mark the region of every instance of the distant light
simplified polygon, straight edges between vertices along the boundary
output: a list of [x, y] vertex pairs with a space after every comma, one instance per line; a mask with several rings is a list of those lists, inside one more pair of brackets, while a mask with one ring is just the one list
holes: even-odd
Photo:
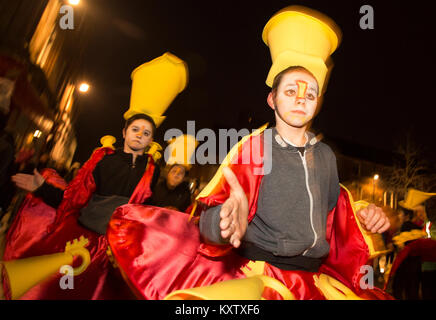
[[425, 228], [427, 235], [428, 238], [431, 238], [431, 229], [430, 231], [431, 222], [429, 222], [431, 221], [427, 222]]
[[374, 180], [378, 180], [379, 179], [379, 175], [377, 174], [374, 175]]
[[383, 267], [380, 268], [380, 273], [384, 273], [384, 271], [385, 271]]
[[80, 2], [80, 0], [69, 0], [69, 4], [74, 5], [78, 5]]
[[84, 93], [88, 92], [90, 86], [86, 83], [82, 83], [79, 87], [79, 91]]
[[39, 138], [42, 134], [43, 133], [39, 130], [37, 130], [35, 131], [33, 136], [36, 138]]

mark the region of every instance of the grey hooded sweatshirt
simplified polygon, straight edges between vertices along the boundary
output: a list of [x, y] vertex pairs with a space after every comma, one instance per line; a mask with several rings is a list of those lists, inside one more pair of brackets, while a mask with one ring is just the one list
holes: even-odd
[[[316, 271], [329, 250], [329, 246], [326, 240], [326, 225], [327, 215], [336, 205], [340, 190], [335, 156], [330, 147], [316, 139], [313, 134], [308, 132], [308, 141], [304, 147], [295, 147], [284, 140], [273, 127], [271, 141], [264, 140], [264, 144], [271, 144], [272, 156], [271, 172], [262, 178], [257, 204], [257, 210], [253, 219], [249, 224], [241, 245], [238, 251], [242, 256], [254, 260], [262, 260], [285, 270], [297, 270]], [[220, 236], [219, 220], [219, 213], [221, 206], [207, 209], [200, 217], [200, 232], [209, 242], [220, 243], [226, 243]]]

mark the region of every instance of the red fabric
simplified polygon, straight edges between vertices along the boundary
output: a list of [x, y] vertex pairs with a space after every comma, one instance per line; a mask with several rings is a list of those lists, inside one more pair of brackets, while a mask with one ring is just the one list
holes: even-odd
[[[272, 277], [282, 282], [294, 295], [296, 300], [326, 300], [322, 294], [319, 290], [314, 283], [313, 276], [315, 275], [319, 276], [320, 273], [315, 273], [303, 271], [290, 271], [282, 270], [269, 264], [265, 264], [265, 269], [264, 274], [268, 276]], [[282, 300], [282, 297], [274, 290], [266, 288], [263, 295], [264, 298], [270, 300]]]
[[385, 282], [385, 290], [390, 280], [393, 279], [395, 273], [399, 267], [406, 258], [410, 256], [416, 257], [420, 257], [422, 262], [436, 262], [436, 240], [428, 238], [429, 239], [420, 239], [414, 240], [407, 245], [399, 252], [394, 261], [389, 276], [388, 281]]
[[[233, 250], [227, 251], [225, 255], [218, 255], [212, 256], [202, 251], [199, 229], [197, 224], [188, 221], [189, 215], [177, 211], [150, 206], [138, 205], [125, 205], [118, 208], [113, 215], [108, 227], [107, 236], [114, 257], [125, 279], [139, 298], [148, 299], [162, 299], [173, 291], [211, 285], [217, 282], [246, 277], [240, 269], [250, 261], [239, 256]], [[313, 275], [318, 275], [325, 270], [315, 273], [300, 271], [286, 271], [265, 263], [265, 274], [277, 279], [286, 285], [297, 299], [304, 300], [310, 299], [323, 300], [323, 296], [315, 285], [313, 279]], [[359, 291], [359, 296], [366, 299], [393, 299], [389, 295], [377, 288]], [[265, 289], [263, 296], [268, 299], [281, 299], [281, 296], [271, 289]]]
[[48, 226], [48, 232], [50, 233], [64, 220], [70, 215], [74, 215], [78, 217], [80, 209], [86, 206], [90, 199], [96, 188], [92, 172], [93, 172], [97, 164], [105, 155], [115, 153], [111, 148], [100, 148], [95, 150], [88, 161], [84, 164], [75, 177], [68, 186], [64, 193], [64, 196], [62, 201], [57, 209], [57, 214], [54, 223]]
[[130, 285], [139, 296], [145, 299], [162, 299], [167, 295], [175, 290], [208, 285], [221, 281], [244, 277], [239, 268], [248, 261], [233, 253], [213, 259], [206, 257], [199, 252], [200, 238], [199, 230], [197, 225], [188, 221], [189, 215], [173, 210], [151, 206], [129, 204], [117, 208], [110, 221], [107, 233], [108, 240], [114, 257]]
[[[251, 136], [244, 144], [240, 145], [236, 157], [231, 162], [229, 167], [235, 174], [247, 197], [249, 210], [248, 219], [249, 223], [252, 220], [257, 210], [257, 199], [259, 194], [261, 179], [262, 181], [264, 151], [263, 146], [263, 134], [255, 136]], [[219, 182], [210, 194], [206, 197], [197, 200], [204, 205], [199, 206], [200, 208], [207, 207], [213, 207], [222, 204], [229, 197], [230, 191], [230, 187], [223, 175]], [[214, 256], [227, 254], [232, 246], [216, 246], [202, 243], [200, 249], [205, 255]], [[246, 159], [250, 160], [248, 165]]]
[[[368, 247], [355, 220], [354, 214], [346, 191], [342, 187], [336, 208], [329, 213], [327, 221], [327, 240], [331, 246], [329, 254], [319, 271], [334, 277], [359, 294], [364, 294], [360, 288], [359, 283], [361, 278], [366, 272], [360, 272], [360, 267], [368, 263], [369, 256]], [[248, 222], [252, 220], [257, 209], [257, 202], [262, 178], [263, 164], [264, 152], [263, 147], [263, 134], [256, 136], [252, 136], [243, 144], [239, 147], [239, 151], [229, 166], [238, 178], [239, 182], [247, 195], [249, 208]], [[223, 176], [209, 196], [198, 199], [203, 205], [198, 207], [201, 208], [205, 205], [211, 207], [222, 204], [229, 196], [230, 188]], [[231, 246], [219, 246], [200, 243], [199, 252], [208, 257], [216, 259], [232, 252]], [[389, 299], [389, 295], [377, 292], [374, 297], [383, 297]], [[249, 154], [251, 162], [247, 164], [242, 157]]]
[[369, 262], [369, 249], [356, 222], [347, 191], [342, 188], [335, 208], [329, 214], [327, 218], [327, 229], [326, 236], [330, 246], [330, 250], [328, 255], [321, 266], [320, 271], [329, 275], [340, 281], [348, 287], [355, 289], [356, 293], [360, 292], [360, 288], [359, 284], [361, 277], [366, 274], [359, 271], [361, 267]]
[[[357, 289], [361, 275], [360, 271], [360, 267], [368, 262], [369, 257], [368, 248], [356, 223], [347, 192], [342, 187], [336, 208], [329, 213], [327, 224], [327, 239], [331, 247], [329, 255], [321, 269], [324, 272], [336, 278], [348, 286]], [[240, 148], [235, 160], [234, 158], [230, 167], [238, 178], [239, 182], [247, 195], [249, 207], [249, 213], [248, 220], [251, 221], [257, 209], [257, 200], [263, 175], [259, 175], [263, 170], [263, 161], [258, 161], [264, 159], [263, 140], [263, 134], [256, 136], [251, 136]], [[208, 196], [198, 200], [208, 206], [214, 206], [222, 204], [228, 197], [230, 188], [224, 177], [221, 177], [220, 182]], [[202, 244], [201, 249], [204, 253], [211, 252], [211, 256], [215, 256], [217, 251], [221, 250], [222, 255], [228, 252], [220, 247], [216, 248], [210, 245]], [[244, 164], [242, 157], [247, 154], [251, 155], [250, 164]]]
[[[6, 245], [3, 258], [6, 261], [21, 258], [31, 257], [29, 249], [40, 241], [40, 239], [47, 235], [46, 228], [36, 228], [33, 226], [46, 226], [54, 222], [56, 215], [56, 210], [44, 203], [41, 199], [36, 197], [30, 193], [27, 194], [6, 235]], [[56, 171], [52, 169], [45, 169], [40, 171], [46, 182], [60, 189], [65, 190], [67, 184], [62, 177], [60, 177]]]
[[[21, 208], [19, 213], [20, 217], [22, 212], [30, 212], [28, 220], [20, 222], [20, 228], [11, 229], [8, 233], [8, 239], [13, 239], [21, 236], [15, 232], [31, 234], [33, 232], [42, 234], [37, 241], [30, 239], [26, 241], [18, 241], [7, 242], [5, 251], [6, 257], [14, 259], [55, 253], [64, 251], [66, 242], [84, 235], [89, 241], [87, 247], [91, 255], [91, 263], [85, 272], [74, 278], [74, 290], [62, 290], [59, 285], [60, 274], [53, 275], [52, 279], [34, 287], [25, 294], [21, 299], [115, 299], [132, 298], [132, 293], [126, 287], [118, 272], [114, 271], [107, 256], [107, 241], [106, 237], [84, 228], [79, 225], [77, 221], [79, 210], [86, 205], [96, 188], [92, 173], [99, 161], [107, 154], [114, 153], [111, 148], [101, 148], [96, 150], [79, 171], [77, 175], [67, 187], [62, 201], [56, 212], [56, 216], [53, 216], [54, 209], [49, 207], [40, 200], [30, 208], [28, 202]], [[155, 166], [151, 159], [144, 175], [135, 189], [129, 202], [136, 201], [141, 204], [151, 195], [150, 184]], [[47, 215], [51, 216], [42, 226], [34, 223], [34, 218], [39, 215]], [[42, 228], [48, 224], [49, 228]]]

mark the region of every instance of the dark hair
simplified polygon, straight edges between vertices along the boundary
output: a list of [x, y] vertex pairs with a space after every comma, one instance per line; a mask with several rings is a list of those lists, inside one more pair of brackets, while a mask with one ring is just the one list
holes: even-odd
[[125, 123], [124, 130], [127, 130], [130, 125], [135, 121], [139, 119], [142, 119], [148, 121], [152, 126], [152, 137], [156, 136], [155, 135], [156, 129], [156, 125], [153, 119], [148, 115], [140, 113], [141, 114], [136, 114], [127, 119]]
[[275, 76], [272, 86], [271, 91], [275, 97], [275, 95], [277, 90], [280, 84], [282, 77], [286, 74], [290, 72], [297, 71], [301, 71], [306, 73], [310, 75], [315, 79], [316, 79], [312, 73], [308, 70], [305, 68], [301, 66], [291, 66], [282, 71]]

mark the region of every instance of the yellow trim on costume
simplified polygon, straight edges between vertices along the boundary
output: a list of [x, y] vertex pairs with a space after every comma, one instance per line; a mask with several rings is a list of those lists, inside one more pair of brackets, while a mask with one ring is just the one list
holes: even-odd
[[267, 127], [269, 123], [267, 123], [255, 131], [251, 134], [243, 137], [237, 144], [235, 144], [225, 158], [212, 179], [199, 194], [196, 198], [196, 200], [209, 196], [214, 189], [218, 184], [222, 176], [222, 169], [230, 164], [234, 156], [237, 155], [240, 146], [248, 140], [251, 136], [255, 136], [261, 134]]
[[327, 300], [366, 300], [361, 298], [355, 294], [352, 290], [339, 281], [323, 273], [318, 276], [313, 275], [314, 282], [316, 286], [321, 292]]
[[397, 235], [392, 238], [393, 242], [396, 246], [403, 247], [405, 243], [405, 242], [419, 239], [423, 238], [427, 238], [427, 232], [423, 230], [418, 229], [414, 229], [410, 231], [404, 231]]
[[198, 204], [197, 201], [194, 201], [193, 209], [191, 211], [190, 215], [188, 219], [188, 221], [192, 221], [191, 220], [193, 217], [196, 210]]
[[241, 270], [247, 277], [255, 276], [264, 274], [265, 265], [265, 261], [255, 261], [251, 260], [248, 264], [244, 266]]
[[376, 257], [387, 253], [392, 250], [386, 250], [381, 234], [375, 233], [368, 231], [362, 227], [361, 223], [358, 218], [356, 212], [362, 209], [368, 207], [369, 203], [363, 200], [361, 200], [354, 202], [351, 192], [343, 185], [341, 183], [340, 186], [346, 190], [348, 194], [353, 212], [355, 220], [362, 235], [366, 244], [368, 245], [369, 253], [370, 257], [368, 258], [372, 259]]
[[290, 291], [283, 283], [276, 279], [265, 275], [258, 275], [256, 276], [238, 279], [235, 279], [218, 282], [208, 286], [189, 288], [175, 291], [166, 296], [163, 300], [263, 300], [262, 295], [265, 287], [268, 287], [278, 292], [282, 296], [284, 300], [295, 300], [295, 296]]
[[0, 262], [3, 266], [6, 275], [5, 280], [9, 284], [11, 299], [14, 300], [19, 298], [25, 294], [28, 290], [41, 283], [47, 279], [60, 272], [67, 272], [68, 275], [68, 270], [61, 269], [65, 266], [72, 266], [74, 257], [81, 257], [82, 262], [79, 267], [73, 268], [72, 273], [68, 276], [76, 276], [84, 272], [90, 264], [91, 260], [90, 253], [85, 247], [88, 243], [88, 239], [83, 236], [66, 243], [65, 252], [39, 256]]

